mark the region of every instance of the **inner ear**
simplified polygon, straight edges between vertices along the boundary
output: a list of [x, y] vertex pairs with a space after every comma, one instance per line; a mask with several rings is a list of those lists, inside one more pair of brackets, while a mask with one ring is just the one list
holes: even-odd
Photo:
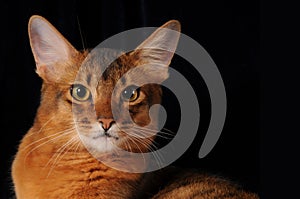
[[37, 73], [44, 79], [52, 79], [56, 76], [63, 72], [64, 68], [54, 66], [58, 63], [63, 63], [68, 61], [78, 53], [78, 51], [57, 31], [47, 20], [42, 17], [38, 16], [32, 16], [29, 21], [28, 29], [31, 47], [35, 60], [37, 69]]
[[159, 28], [153, 33], [143, 42], [136, 49], [140, 58], [146, 63], [156, 63], [161, 64], [167, 66], [169, 65], [174, 54], [179, 40], [180, 35], [181, 27], [179, 22], [175, 20], [171, 20], [163, 25]]

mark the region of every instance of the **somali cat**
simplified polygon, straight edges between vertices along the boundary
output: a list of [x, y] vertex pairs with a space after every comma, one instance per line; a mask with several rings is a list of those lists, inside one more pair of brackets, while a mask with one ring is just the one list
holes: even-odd
[[[20, 145], [12, 166], [12, 175], [17, 199], [75, 198], [198, 198], [259, 198], [254, 194], [244, 191], [229, 181], [207, 174], [168, 167], [154, 172], [142, 173], [134, 173], [122, 171], [103, 164], [98, 158], [103, 157], [117, 163], [117, 166], [134, 167], [138, 164], [128, 157], [118, 157], [119, 153], [113, 153], [116, 147], [131, 152], [138, 153], [152, 151], [155, 135], [153, 131], [157, 125], [157, 112], [150, 118], [149, 110], [151, 106], [161, 102], [162, 90], [158, 84], [147, 84], [139, 87], [131, 83], [135, 79], [155, 79], [155, 82], [161, 82], [168, 77], [168, 68], [179, 40], [180, 22], [173, 20], [168, 22], [159, 28], [133, 51], [119, 54], [109, 51], [102, 53], [90, 51], [77, 51], [50, 23], [40, 16], [33, 16], [29, 23], [29, 32], [30, 42], [36, 64], [36, 71], [43, 80], [41, 101], [33, 126], [24, 137]], [[140, 67], [135, 74], [128, 76], [121, 81], [121, 86], [116, 85], [118, 81], [127, 71]], [[104, 56], [117, 57], [105, 71], [105, 60], [110, 59]], [[130, 123], [130, 119], [135, 123], [137, 128], [126, 128]], [[153, 63], [153, 69], [148, 69], [139, 66]], [[125, 120], [124, 110], [129, 111], [130, 118]], [[118, 113], [113, 114], [112, 105], [116, 107]], [[170, 34], [164, 29], [173, 30]], [[150, 136], [137, 136], [144, 133]], [[146, 167], [148, 165], [137, 165]]]

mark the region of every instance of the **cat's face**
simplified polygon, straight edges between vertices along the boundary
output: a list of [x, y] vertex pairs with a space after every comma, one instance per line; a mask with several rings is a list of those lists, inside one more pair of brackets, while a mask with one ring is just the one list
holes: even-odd
[[[127, 150], [139, 152], [147, 150], [146, 145], [134, 144], [136, 142], [151, 143], [155, 134], [151, 131], [154, 131], [158, 117], [156, 112], [151, 125], [151, 120], [149, 114], [149, 109], [152, 105], [160, 103], [161, 97], [161, 89], [159, 85], [155, 84], [148, 84], [140, 87], [136, 85], [135, 78], [143, 77], [155, 79], [157, 75], [167, 71], [162, 68], [158, 68], [156, 73], [145, 75], [145, 70], [139, 70], [129, 76], [124, 76], [128, 71], [143, 64], [136, 57], [136, 52], [123, 54], [115, 60], [105, 69], [105, 63], [98, 60], [107, 55], [107, 50], [100, 50], [98, 51], [92, 51], [83, 62], [68, 96], [70, 101], [72, 101], [72, 116], [75, 121], [77, 130], [83, 143], [90, 149], [103, 152], [112, 150], [117, 146]], [[111, 50], [110, 53], [115, 53]]]
[[[156, 31], [135, 50], [127, 53], [122, 53], [106, 49], [97, 49], [90, 51], [78, 52], [43, 18], [36, 16], [30, 19], [29, 30], [31, 45], [37, 66], [37, 72], [44, 80], [41, 107], [39, 113], [44, 123], [48, 121], [50, 117], [57, 122], [57, 126], [73, 126], [74, 132], [64, 139], [75, 138], [80, 139], [84, 146], [90, 150], [100, 153], [112, 151], [117, 147], [134, 152], [144, 152], [148, 151], [157, 131], [158, 111], [152, 111], [151, 118], [149, 112], [152, 106], [161, 102], [162, 91], [158, 84], [150, 84], [140, 85], [138, 80], [147, 79], [151, 82], [161, 82], [168, 77], [167, 67], [170, 62], [178, 42], [179, 32], [170, 34], [165, 32], [162, 28]], [[176, 21], [170, 21], [162, 27], [165, 28], [180, 31], [180, 24]], [[43, 113], [46, 109], [50, 113]], [[167, 47], [168, 51], [163, 51]], [[149, 66], [144, 69], [144, 65]]]

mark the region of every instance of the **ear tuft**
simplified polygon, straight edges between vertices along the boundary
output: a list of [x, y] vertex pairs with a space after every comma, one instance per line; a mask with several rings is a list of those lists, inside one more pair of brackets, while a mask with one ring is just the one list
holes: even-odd
[[160, 27], [162, 28], [166, 28], [179, 32], [181, 32], [181, 26], [179, 21], [177, 20], [171, 20], [169, 21]]
[[141, 59], [142, 59], [147, 63], [156, 63], [168, 66], [169, 65], [174, 54], [176, 50], [180, 35], [181, 27], [179, 21], [175, 20], [171, 20], [166, 23], [159, 28], [153, 33], [143, 42], [138, 46], [136, 50], [140, 51], [139, 55]]

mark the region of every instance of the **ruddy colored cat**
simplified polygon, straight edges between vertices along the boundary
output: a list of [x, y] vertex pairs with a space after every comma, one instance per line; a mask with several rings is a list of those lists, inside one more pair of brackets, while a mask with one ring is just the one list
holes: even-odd
[[[84, 198], [89, 199], [102, 198], [156, 198], [259, 198], [254, 194], [247, 192], [227, 180], [203, 173], [181, 170], [171, 167], [148, 173], [132, 173], [117, 170], [105, 165], [96, 159], [94, 154], [113, 160], [118, 160], [118, 154], [107, 154], [117, 147], [131, 152], [138, 153], [150, 151], [155, 135], [140, 137], [134, 135], [153, 132], [148, 125], [153, 118], [149, 118], [149, 110], [152, 105], [161, 103], [162, 90], [158, 84], [149, 84], [139, 87], [132, 84], [134, 76], [129, 77], [123, 81], [125, 88], [115, 88], [117, 81], [129, 70], [144, 64], [155, 64], [156, 69], [151, 71], [143, 70], [137, 72], [136, 77], [141, 75], [145, 78], [156, 78], [158, 82], [165, 80], [168, 76], [167, 67], [171, 61], [179, 39], [180, 23], [174, 20], [168, 22], [156, 31], [134, 50], [128, 53], [123, 53], [104, 70], [103, 61], [106, 57], [99, 57], [99, 54], [87, 51], [78, 51], [48, 22], [40, 16], [33, 16], [29, 23], [29, 36], [38, 74], [43, 80], [41, 102], [33, 125], [23, 139], [20, 145], [12, 167], [12, 173], [15, 191], [17, 199]], [[129, 134], [124, 131], [129, 121], [123, 117], [122, 111], [114, 118], [111, 105], [119, 106], [120, 110], [128, 110], [132, 120], [140, 129], [140, 133], [137, 129]], [[178, 33], [171, 34], [167, 33], [162, 29], [170, 29]], [[162, 50], [167, 46], [168, 51]], [[112, 98], [113, 90], [116, 95]], [[120, 160], [119, 166], [123, 164]], [[132, 167], [136, 163], [132, 162]], [[153, 123], [154, 127], [157, 121]]]

